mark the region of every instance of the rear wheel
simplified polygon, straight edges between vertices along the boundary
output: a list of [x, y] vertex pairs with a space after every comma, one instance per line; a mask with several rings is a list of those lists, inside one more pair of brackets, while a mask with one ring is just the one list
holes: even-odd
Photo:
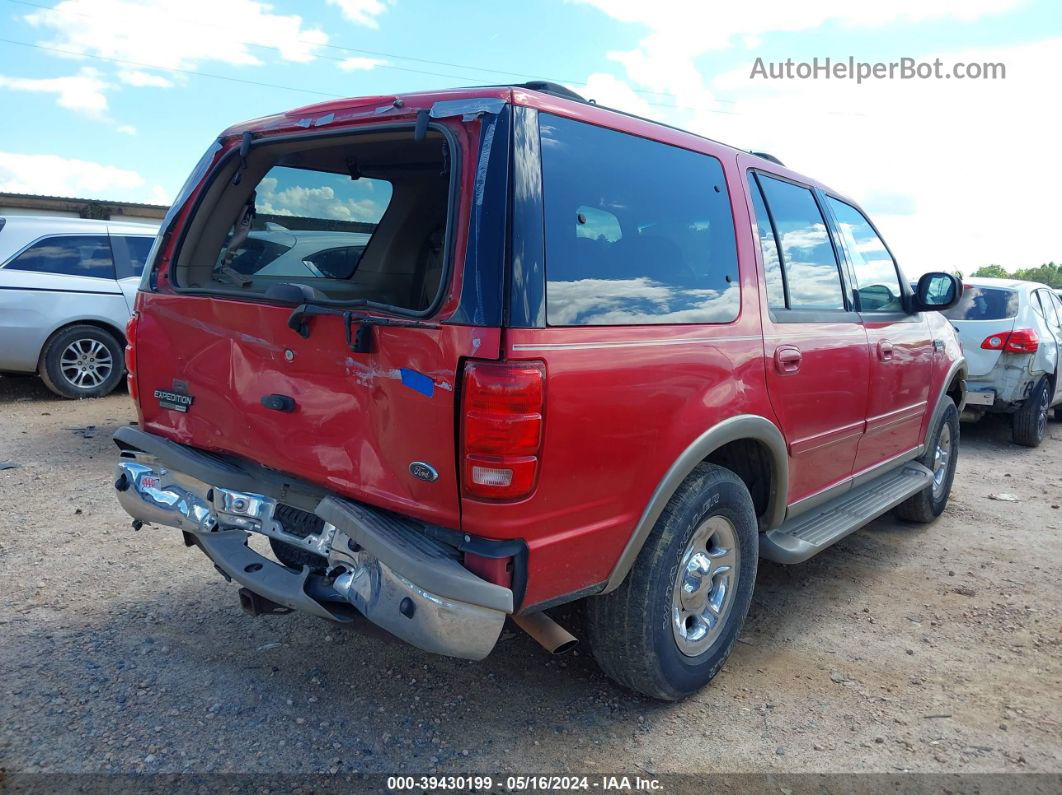
[[950, 494], [958, 457], [959, 429], [958, 411], [952, 399], [945, 395], [942, 399], [944, 405], [925, 451], [918, 461], [933, 473], [933, 479], [928, 486], [896, 507], [893, 512], [900, 518], [912, 522], [927, 523], [933, 520], [943, 512]]
[[1012, 438], [1015, 443], [1030, 447], [1036, 447], [1040, 445], [1046, 436], [1050, 397], [1050, 383], [1046, 377], [1042, 377], [1035, 386], [1027, 399], [1013, 416], [1012, 421]]
[[57, 332], [48, 342], [43, 353], [39, 373], [46, 386], [57, 395], [70, 399], [100, 397], [110, 393], [119, 385], [124, 371], [122, 346], [115, 336], [100, 327], [85, 325], [75, 325]]
[[758, 528], [752, 500], [742, 480], [728, 470], [712, 464], [700, 464], [680, 487], [658, 520], [625, 582], [613, 592], [587, 601], [587, 631], [594, 657], [606, 675], [625, 686], [660, 700], [676, 700], [697, 691], [714, 677], [730, 654], [744, 621], [754, 588], [758, 558]]

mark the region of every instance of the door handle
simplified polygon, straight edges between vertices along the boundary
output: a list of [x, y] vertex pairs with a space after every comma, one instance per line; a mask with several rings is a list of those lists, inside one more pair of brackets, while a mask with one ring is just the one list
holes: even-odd
[[781, 374], [793, 374], [799, 371], [802, 358], [802, 354], [797, 347], [790, 345], [784, 345], [777, 348], [774, 355], [775, 365], [776, 370]]
[[879, 341], [877, 346], [879, 359], [883, 361], [891, 360], [893, 357], [894, 345], [889, 341], [884, 339]]

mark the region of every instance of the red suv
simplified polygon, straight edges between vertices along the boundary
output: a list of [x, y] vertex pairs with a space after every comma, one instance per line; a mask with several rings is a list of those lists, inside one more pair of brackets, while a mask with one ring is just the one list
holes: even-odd
[[244, 609], [253, 614], [297, 609], [339, 622], [367, 619], [424, 650], [477, 660], [490, 653], [508, 615], [552, 649], [572, 640], [543, 610], [584, 599], [589, 640], [603, 670], [622, 684], [657, 698], [676, 699], [701, 687], [718, 671], [735, 642], [751, 600], [759, 555], [785, 564], [803, 561], [891, 508], [906, 520], [931, 521], [945, 507], [955, 468], [965, 367], [955, 333], [936, 311], [954, 305], [963, 289], [953, 275], [929, 273], [912, 290], [875, 228], [856, 204], [775, 160], [589, 103], [557, 85], [532, 84], [335, 101], [229, 128], [201, 159], [162, 226], [129, 323], [126, 361], [140, 425], [118, 430], [117, 496], [135, 522], [177, 526], [239, 590]]

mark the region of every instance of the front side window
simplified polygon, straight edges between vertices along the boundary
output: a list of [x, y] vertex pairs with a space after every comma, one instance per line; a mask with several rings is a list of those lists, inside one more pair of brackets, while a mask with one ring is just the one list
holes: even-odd
[[842, 243], [854, 272], [859, 308], [861, 312], [903, 312], [902, 295], [898, 273], [895, 263], [883, 242], [862, 213], [851, 205], [828, 196], [827, 202], [836, 219]]
[[545, 252], [547, 323], [560, 326], [714, 323], [730, 322], [738, 316], [740, 303], [735, 235], [730, 202], [721, 164], [714, 157], [543, 113], [539, 115], [545, 216]]
[[5, 269], [28, 271], [51, 274], [115, 279], [115, 269], [108, 235], [67, 235], [44, 238], [32, 244], [6, 265]]
[[837, 260], [825, 222], [811, 191], [804, 187], [760, 174], [759, 178], [781, 247], [781, 254], [788, 294], [788, 309], [842, 310], [846, 308]]

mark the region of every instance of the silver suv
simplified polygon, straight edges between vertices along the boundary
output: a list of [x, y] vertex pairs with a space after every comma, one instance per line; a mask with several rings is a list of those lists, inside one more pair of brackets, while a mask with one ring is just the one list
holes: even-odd
[[151, 225], [53, 217], [11, 216], [0, 219], [0, 372], [38, 373], [50, 390], [65, 398], [99, 397], [110, 393], [121, 381], [124, 371], [124, 331], [156, 229]]

